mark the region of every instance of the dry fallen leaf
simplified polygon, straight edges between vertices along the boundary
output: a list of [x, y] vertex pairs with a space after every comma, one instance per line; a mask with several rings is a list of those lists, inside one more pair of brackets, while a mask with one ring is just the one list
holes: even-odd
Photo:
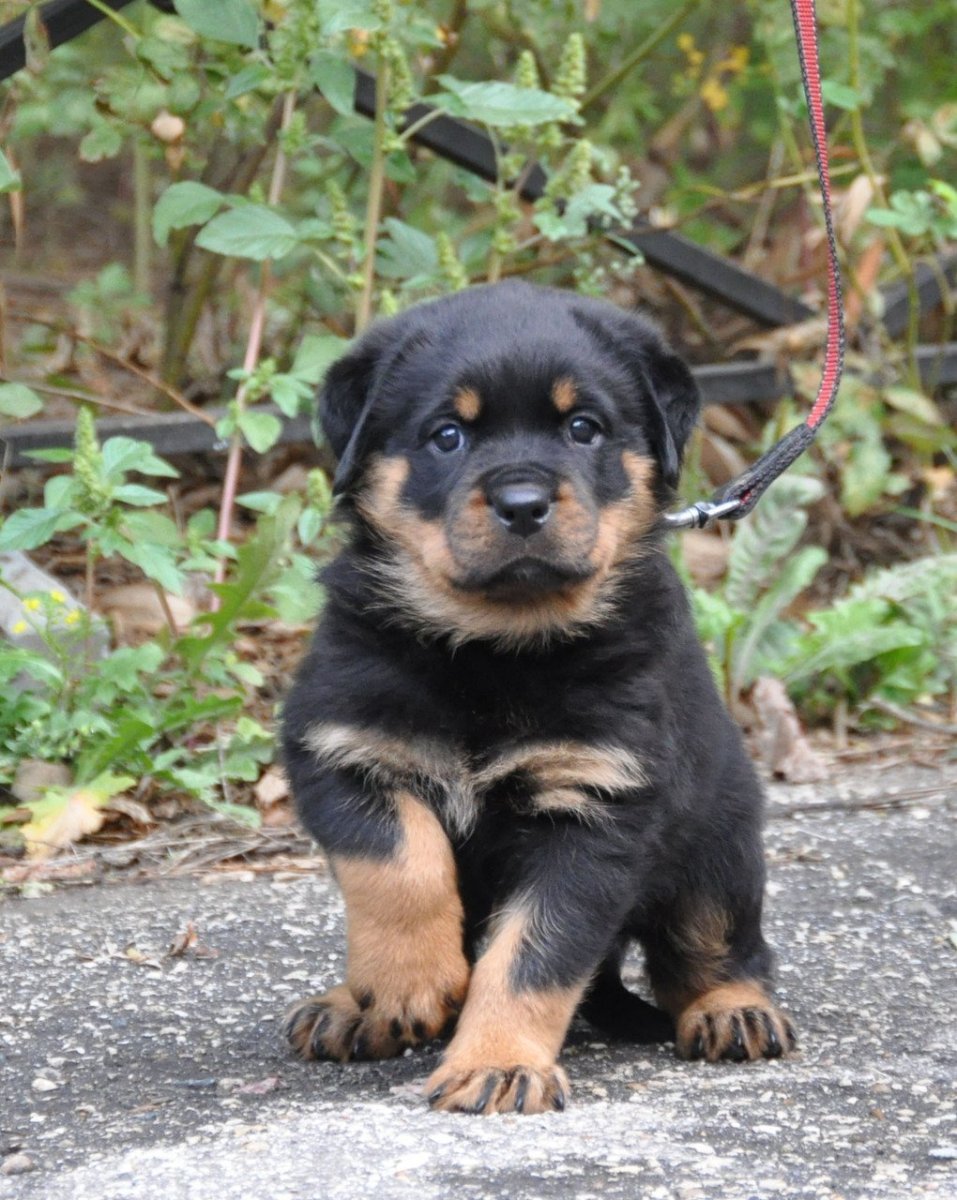
[[275, 767], [270, 767], [263, 774], [255, 786], [254, 790], [257, 806], [262, 810], [266, 809], [289, 796], [289, 784], [283, 772]]
[[198, 934], [195, 924], [190, 920], [183, 931], [176, 936], [166, 952], [166, 957], [170, 958], [182, 956], [198, 942]]
[[795, 708], [780, 680], [769, 677], [760, 677], [752, 689], [751, 700], [762, 727], [761, 738], [763, 755], [767, 766], [775, 775], [792, 783], [818, 782], [828, 777], [828, 769], [824, 760], [812, 747], [803, 731]]
[[99, 829], [105, 820], [104, 808], [113, 797], [131, 786], [135, 781], [131, 776], [117, 776], [105, 772], [90, 783], [72, 788], [49, 787], [41, 798], [30, 803], [33, 819], [21, 828], [29, 859], [38, 860], [50, 857], [58, 850]]

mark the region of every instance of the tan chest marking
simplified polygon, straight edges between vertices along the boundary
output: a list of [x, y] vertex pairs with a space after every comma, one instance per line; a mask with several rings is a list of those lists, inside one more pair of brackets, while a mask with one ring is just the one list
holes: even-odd
[[421, 737], [398, 738], [367, 728], [329, 723], [314, 724], [305, 736], [305, 743], [326, 766], [359, 770], [375, 783], [389, 788], [408, 787], [441, 806], [453, 828], [466, 833], [475, 822], [483, 795], [493, 786], [517, 774], [528, 780], [531, 802], [537, 811], [567, 811], [586, 819], [599, 819], [606, 814], [605, 797], [648, 785], [648, 776], [640, 758], [622, 747], [571, 741], [530, 742], [507, 750], [488, 763], [477, 767], [462, 750], [438, 740]]

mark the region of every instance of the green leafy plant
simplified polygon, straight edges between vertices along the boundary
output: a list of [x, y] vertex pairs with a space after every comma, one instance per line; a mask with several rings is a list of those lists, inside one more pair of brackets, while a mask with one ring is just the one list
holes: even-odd
[[[10, 784], [26, 758], [68, 766], [75, 786], [42, 795], [29, 805], [46, 827], [77, 803], [77, 789], [96, 792], [107, 778], [187, 794], [236, 819], [255, 823], [256, 810], [230, 800], [232, 782], [253, 782], [274, 754], [272, 734], [243, 712], [246, 690], [264, 683], [259, 670], [236, 653], [235, 642], [243, 623], [281, 616], [293, 621], [312, 618], [320, 597], [313, 579], [316, 558], [327, 552], [330, 536], [327, 520], [332, 500], [326, 476], [314, 471], [305, 497], [271, 495], [265, 504], [248, 499], [263, 512], [252, 535], [236, 550], [212, 539], [213, 514], [198, 512], [182, 531], [163, 511], [166, 495], [129, 479], [134, 472], [168, 478], [177, 473], [144, 443], [116, 437], [99, 446], [89, 417], [80, 413], [75, 453], [43, 453], [46, 460], [73, 460], [73, 471], [48, 480], [43, 508], [24, 508], [0, 522], [0, 550], [36, 549], [66, 531], [86, 544], [88, 608], [75, 607], [58, 591], [20, 596], [24, 615], [13, 634], [33, 634], [34, 645], [0, 642], [0, 684], [8, 694], [0, 708], [0, 784]], [[95, 633], [96, 575], [99, 562], [117, 556], [132, 564], [157, 587], [169, 627], [148, 644], [114, 648], [99, 657]], [[186, 629], [178, 629], [165, 597], [210, 574], [225, 553], [232, 565], [222, 582], [208, 584], [216, 606], [197, 614]]]

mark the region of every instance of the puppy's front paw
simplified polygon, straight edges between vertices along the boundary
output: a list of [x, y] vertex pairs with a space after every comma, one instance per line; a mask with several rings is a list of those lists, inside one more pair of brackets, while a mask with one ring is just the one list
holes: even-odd
[[718, 986], [697, 998], [678, 1015], [676, 1045], [679, 1056], [689, 1059], [744, 1061], [786, 1056], [797, 1047], [796, 1039], [790, 1020], [775, 1007], [762, 989], [754, 984], [737, 983]]
[[341, 1061], [388, 1058], [445, 1033], [453, 1022], [462, 1004], [456, 995], [427, 996], [408, 1003], [384, 1003], [368, 990], [355, 996], [347, 985], [339, 985], [325, 994], [309, 997], [291, 1006], [284, 1016], [282, 1029], [285, 1039], [296, 1052], [306, 1059], [329, 1059]]
[[466, 1113], [471, 1115], [512, 1112], [535, 1114], [565, 1110], [569, 1087], [565, 1072], [558, 1066], [541, 1069], [520, 1065], [510, 1068], [479, 1067], [469, 1070], [450, 1070], [440, 1067], [426, 1083], [425, 1088], [431, 1108], [441, 1111]]

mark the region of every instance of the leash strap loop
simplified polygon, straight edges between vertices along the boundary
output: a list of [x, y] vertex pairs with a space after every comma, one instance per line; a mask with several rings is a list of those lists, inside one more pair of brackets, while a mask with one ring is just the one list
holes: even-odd
[[810, 445], [833, 406], [843, 370], [845, 335], [840, 272], [831, 206], [831, 191], [826, 132], [822, 95], [815, 7], [814, 0], [790, 0], [797, 41], [804, 91], [808, 106], [827, 236], [828, 274], [827, 334], [824, 367], [816, 399], [805, 422], [791, 430], [746, 471], [716, 492], [711, 501], [699, 502], [677, 512], [665, 514], [663, 520], [667, 529], [701, 528], [716, 519], [737, 520], [749, 513], [770, 484], [792, 464]]

